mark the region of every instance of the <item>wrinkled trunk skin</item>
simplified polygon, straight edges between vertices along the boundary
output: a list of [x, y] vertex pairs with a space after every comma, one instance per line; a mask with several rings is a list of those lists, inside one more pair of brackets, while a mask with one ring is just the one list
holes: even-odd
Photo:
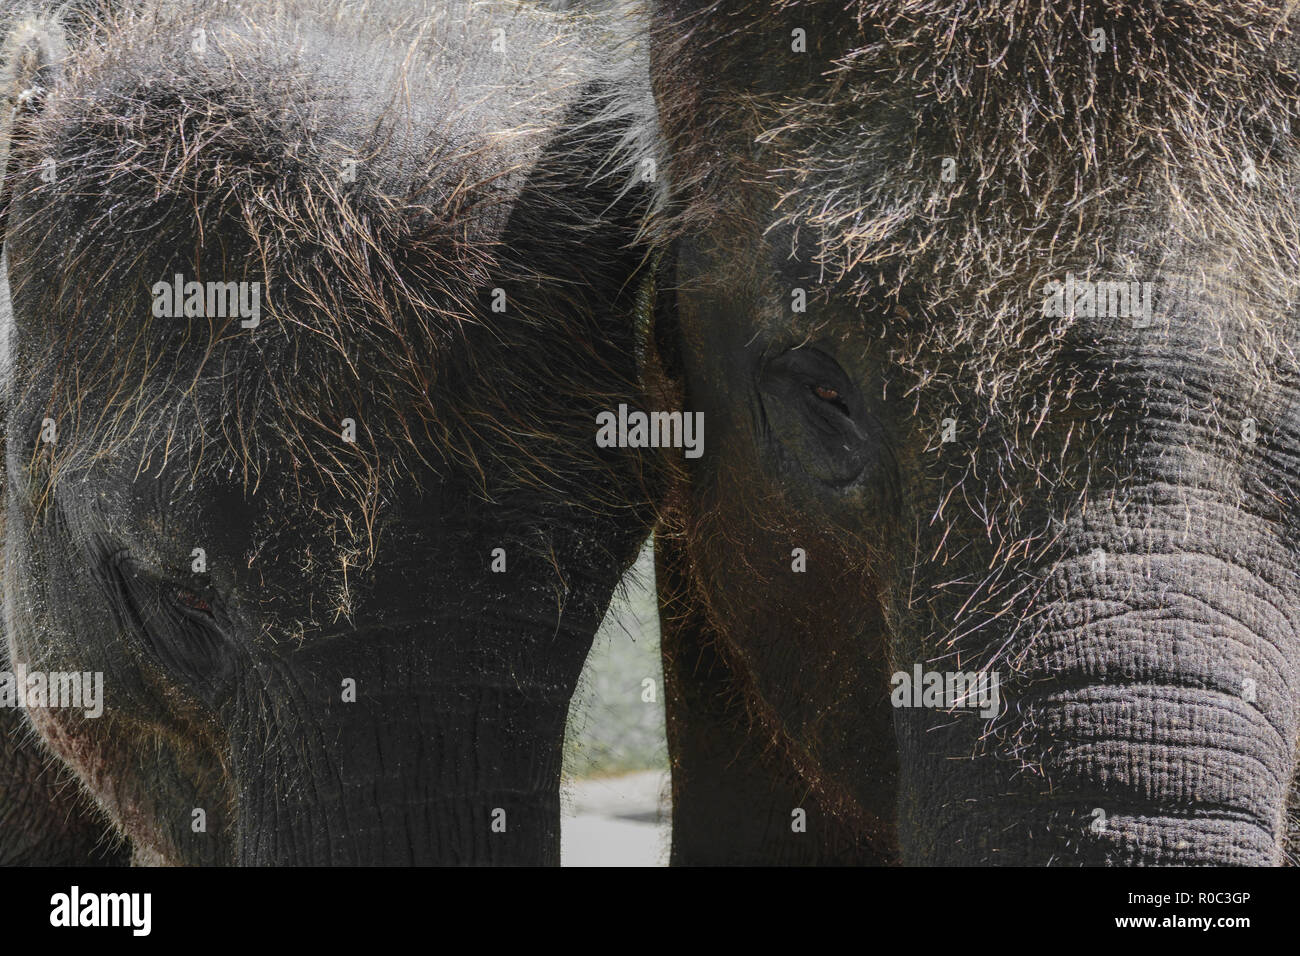
[[[329, 661], [294, 662], [293, 673], [266, 673], [266, 692], [240, 703], [248, 722], [232, 731], [233, 774], [240, 783], [237, 861], [249, 865], [416, 865], [456, 863], [558, 864], [561, 746], [571, 686], [514, 683], [499, 672], [478, 679], [441, 670], [428, 654], [433, 628], [415, 627], [358, 636], [374, 648], [360, 669]], [[349, 677], [357, 681], [357, 701], [343, 702], [340, 686]]]
[[1070, 522], [1063, 536], [1066, 558], [1047, 571], [1034, 632], [1013, 640], [999, 668], [1003, 676], [1003, 712], [990, 728], [982, 718], [963, 713], [955, 722], [933, 710], [901, 709], [896, 714], [903, 770], [900, 828], [904, 861], [915, 864], [1278, 865], [1286, 835], [1286, 804], [1296, 759], [1297, 703], [1300, 699], [1300, 607], [1293, 556], [1266, 522], [1225, 504], [1217, 494], [1153, 483], [1121, 514], [1097, 501], [1087, 520]]
[[[1295, 755], [1297, 664], [1237, 623], [1241, 605], [1229, 600], [1239, 586], [1222, 580], [1243, 573], [1205, 555], [1187, 560], [1132, 557], [1133, 570], [1114, 572], [1106, 586], [1063, 597], [1055, 612], [1062, 630], [1041, 634], [1022, 666], [1023, 689], [1009, 702], [1016, 712], [1004, 730], [1015, 753], [971, 764], [972, 718], [940, 730], [925, 712], [901, 711], [898, 727], [903, 763], [904, 858], [910, 862], [1038, 864], [1056, 862], [1142, 864], [1277, 864], [1285, 831], [1284, 810]], [[1261, 585], [1247, 616], [1283, 614], [1267, 601], [1272, 585]], [[1257, 701], [1245, 700], [1243, 682], [1257, 681]], [[1188, 576], [1186, 564], [1197, 564], [1215, 579]], [[944, 766], [952, 759], [964, 762], [960, 776]], [[1087, 584], [1087, 573], [1072, 573], [1076, 587]]]
[[[252, 664], [229, 708], [230, 777], [236, 793], [234, 860], [251, 865], [388, 865], [477, 864], [558, 865], [560, 852], [560, 769], [567, 708], [616, 579], [588, 581], [585, 563], [562, 567], [573, 590], [566, 603], [546, 574], [547, 558], [507, 545], [513, 560], [504, 574], [483, 573], [466, 559], [478, 541], [505, 541], [504, 529], [465, 514], [467, 526], [439, 536], [440, 548], [432, 558], [414, 547], [396, 548], [373, 569], [373, 588], [355, 617], [286, 655], [267, 656]], [[584, 553], [575, 535], [556, 526], [549, 536], [568, 556]], [[428, 568], [456, 568], [456, 576], [430, 577]]]

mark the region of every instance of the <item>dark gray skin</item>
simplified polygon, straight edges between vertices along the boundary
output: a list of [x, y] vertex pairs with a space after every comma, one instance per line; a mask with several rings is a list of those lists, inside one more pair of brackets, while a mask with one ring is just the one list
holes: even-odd
[[[924, 2], [765, 3], [658, 3], [651, 68], [663, 131], [670, 204], [655, 328], [662, 394], [706, 415], [710, 445], [673, 489], [674, 516], [657, 537], [674, 796], [674, 863], [902, 861], [911, 864], [1277, 864], [1291, 858], [1300, 698], [1300, 362], [1296, 257], [1296, 26], [1266, 4], [980, 5], [979, 9]], [[1047, 314], [1045, 284], [1070, 272], [1083, 279], [1152, 282], [1156, 304], [1146, 327], [1125, 315]], [[951, 705], [892, 707], [891, 675], [923, 670], [999, 673], [1000, 703], [992, 717]], [[793, 809], [807, 811], [807, 833], [791, 831]], [[806, 31], [806, 53], [790, 49], [793, 30]], [[806, 550], [807, 571], [792, 569], [792, 549]], [[806, 290], [807, 311], [792, 310], [793, 289]]]
[[[122, 865], [130, 861], [131, 847], [117, 834], [72, 773], [42, 744], [22, 709], [0, 708], [0, 811], [0, 865]], [[3, 94], [8, 101], [33, 84], [50, 83], [54, 75], [49, 62], [58, 51], [49, 49], [34, 32], [9, 45], [10, 31], [19, 18], [19, 11], [12, 11], [9, 17], [0, 18], [0, 48], [10, 51], [0, 72], [6, 85]], [[11, 321], [6, 260], [0, 255], [0, 323], [7, 327]], [[0, 671], [11, 671], [7, 642], [0, 642]], [[5, 166], [7, 138], [0, 142], [0, 171]]]
[[[637, 398], [633, 319], [642, 256], [632, 245], [641, 199], [601, 173], [628, 120], [609, 111], [590, 35], [545, 10], [481, 6], [469, 21], [449, 4], [376, 3], [335, 19], [331, 2], [305, 2], [282, 20], [262, 5], [181, 4], [81, 39], [18, 113], [9, 165], [6, 240], [14, 325], [7, 407], [4, 602], [9, 657], [32, 670], [104, 672], [104, 716], [90, 720], [71, 708], [27, 707], [42, 748], [8, 734], [0, 795], [0, 861], [72, 861], [119, 850], [92, 814], [63, 835], [52, 826], [64, 808], [27, 797], [51, 753], [76, 779], [140, 862], [178, 864], [558, 863], [560, 751], [569, 698], [612, 591], [649, 528], [651, 483], [635, 453], [594, 447], [595, 412]], [[261, 325], [244, 329], [238, 317], [154, 318], [151, 287], [172, 277], [263, 283]], [[490, 52], [495, 28], [504, 28], [509, 60]], [[40, 440], [45, 418], [57, 422], [56, 441]], [[40, 179], [43, 158], [56, 160], [54, 181]], [[356, 422], [356, 442], [343, 441], [343, 418]], [[339, 177], [346, 159], [357, 160], [355, 180]], [[195, 26], [204, 27], [204, 52], [192, 49]]]
[[[111, 825], [82, 790], [75, 776], [44, 748], [21, 710], [0, 708], [0, 779], [0, 847], [0, 866], [117, 866], [130, 862], [130, 847], [113, 832]], [[7, 654], [0, 658], [0, 669], [9, 670]]]

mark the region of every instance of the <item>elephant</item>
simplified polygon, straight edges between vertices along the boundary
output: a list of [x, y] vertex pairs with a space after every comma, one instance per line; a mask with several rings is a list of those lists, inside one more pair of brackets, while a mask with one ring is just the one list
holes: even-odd
[[650, 71], [658, 118], [664, 209], [654, 231], [658, 260], [648, 389], [708, 420], [709, 448], [674, 474], [656, 539], [673, 795], [673, 863], [857, 863], [924, 865], [1276, 865], [1296, 859], [1300, 698], [1300, 324], [1297, 114], [1300, 109], [1300, 34], [1290, 4], [1196, 0], [947, 4], [925, 0], [662, 0], [651, 5]]
[[660, 466], [636, 449], [596, 446], [593, 421], [601, 410], [640, 402], [638, 331], [650, 274], [639, 238], [649, 195], [619, 159], [645, 126], [634, 67], [606, 21], [533, 3], [370, 0], [361, 19], [349, 1], [108, 0], [73, 31], [40, 12], [10, 21], [0, 207], [9, 303], [4, 364], [3, 764], [0, 768], [0, 861], [197, 865], [558, 864], [560, 752], [569, 699], [612, 592], [651, 531]]

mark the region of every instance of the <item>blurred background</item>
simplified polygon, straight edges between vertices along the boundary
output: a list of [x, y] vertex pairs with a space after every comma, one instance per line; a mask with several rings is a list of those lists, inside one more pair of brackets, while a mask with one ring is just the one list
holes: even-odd
[[668, 767], [652, 544], [647, 543], [633, 569], [626, 575], [596, 637], [570, 709], [564, 757], [562, 864], [568, 866], [599, 865], [666, 866], [669, 841], [669, 804]]

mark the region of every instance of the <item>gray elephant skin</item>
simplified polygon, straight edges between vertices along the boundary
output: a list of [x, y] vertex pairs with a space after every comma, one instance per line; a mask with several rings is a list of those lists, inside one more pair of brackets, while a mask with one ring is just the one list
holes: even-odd
[[1300, 398], [1296, 124], [1300, 90], [1295, 9], [1285, 4], [1181, 2], [951, 4], [918, 0], [663, 2], [655, 4], [650, 55], [668, 194], [655, 332], [661, 394], [706, 416], [710, 445], [676, 480], [657, 542], [673, 779], [675, 863], [1141, 864], [1273, 865], [1295, 860], [1297, 735], [1300, 716]]
[[7, 673], [102, 676], [102, 713], [24, 690], [23, 709], [1, 709], [0, 861], [23, 863], [311, 864], [558, 863], [560, 753], [569, 698], [610, 595], [651, 527], [652, 474], [634, 450], [596, 448], [592, 423], [600, 409], [638, 401], [634, 319], [644, 255], [633, 246], [645, 197], [610, 172], [632, 121], [610, 94], [611, 65], [597, 27], [537, 5], [370, 1], [362, 17], [345, 1], [144, 3], [82, 4], [66, 29], [40, 15], [9, 20], [4, 246], [11, 307], [4, 396], [4, 618]]

